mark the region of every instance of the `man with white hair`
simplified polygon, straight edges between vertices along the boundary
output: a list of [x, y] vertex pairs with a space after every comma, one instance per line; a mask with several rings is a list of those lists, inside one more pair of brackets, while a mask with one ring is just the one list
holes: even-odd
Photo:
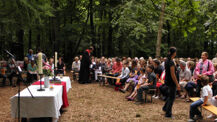
[[213, 64], [217, 63], [217, 54], [216, 52], [215, 58], [212, 59]]
[[[179, 74], [180, 81], [179, 79], [180, 82], [179, 83], [182, 89], [184, 89], [187, 84], [191, 79], [191, 72], [186, 66], [186, 62], [185, 62], [181, 60], [180, 62], [180, 66], [181, 70]], [[187, 96], [187, 92], [185, 90], [185, 95], [182, 95], [182, 99], [183, 98]]]
[[74, 61], [72, 64], [72, 70], [75, 72], [79, 72], [80, 70], [80, 62], [78, 57], [76, 57], [75, 56]]
[[144, 60], [144, 57], [140, 57], [139, 61], [140, 60]]

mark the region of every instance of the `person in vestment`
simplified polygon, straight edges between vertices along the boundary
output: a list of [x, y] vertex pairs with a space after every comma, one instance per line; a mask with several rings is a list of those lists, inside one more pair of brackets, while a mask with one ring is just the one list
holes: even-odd
[[89, 80], [90, 72], [90, 66], [91, 62], [90, 58], [91, 56], [91, 52], [94, 50], [92, 46], [88, 49], [83, 52], [80, 66], [79, 77], [79, 81], [77, 81], [81, 84], [90, 83], [90, 78]]

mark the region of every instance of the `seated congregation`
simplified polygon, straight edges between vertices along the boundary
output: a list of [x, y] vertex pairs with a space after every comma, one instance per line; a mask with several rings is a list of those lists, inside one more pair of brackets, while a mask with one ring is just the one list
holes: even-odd
[[39, 78], [37, 63], [38, 53], [41, 52], [42, 52], [43, 56], [42, 55], [43, 63], [43, 70], [48, 70], [49, 68], [50, 73], [47, 75], [53, 75], [54, 73], [54, 67], [56, 67], [56, 75], [64, 75], [66, 74], [66, 70], [64, 62], [63, 62], [61, 57], [59, 57], [58, 62], [57, 60], [55, 65], [54, 60], [53, 56], [49, 58], [39, 49], [36, 54], [34, 54], [32, 49], [30, 49], [26, 57], [24, 57], [24, 61], [19, 61], [13, 62], [13, 60], [9, 58], [8, 61], [3, 60], [1, 61], [0, 62], [0, 67], [1, 73], [0, 71], [1, 84], [0, 86], [4, 87], [4, 86], [8, 85], [6, 84], [7, 78], [10, 82], [10, 86], [16, 87], [16, 83], [17, 85], [21, 80], [18, 75], [18, 70], [17, 72], [16, 66], [19, 66], [22, 70], [22, 77], [25, 83], [31, 84], [32, 83], [40, 79]]
[[[100, 57], [102, 58], [91, 57], [90, 73], [90, 77], [92, 81], [104, 82], [106, 84], [115, 86], [115, 90], [125, 93], [129, 91], [129, 95], [125, 97], [127, 101], [135, 101], [135, 104], [144, 104], [145, 101], [142, 94], [147, 94], [151, 91], [154, 92], [152, 98], [166, 100], [168, 97], [168, 90], [167, 81], [165, 81], [165, 65], [166, 58], [154, 59], [150, 58], [146, 61], [143, 57], [139, 58], [136, 57], [132, 59], [124, 57], [122, 58], [110, 58]], [[196, 121], [194, 120], [202, 118], [201, 113], [198, 109], [198, 106], [212, 104], [217, 107], [217, 65], [214, 58], [212, 61], [208, 59], [208, 52], [203, 52], [200, 59], [194, 58], [196, 59], [186, 58], [188, 59], [180, 58], [175, 58], [174, 62], [176, 66], [176, 76], [179, 83], [181, 87], [181, 91], [177, 91], [177, 96], [181, 99], [185, 99], [186, 102], [190, 102], [191, 97], [201, 97], [201, 99], [191, 104], [190, 109], [190, 117], [189, 121]], [[75, 57], [75, 62], [79, 62], [79, 57]], [[79, 70], [79, 66], [78, 67], [75, 71]], [[75, 63], [72, 64], [76, 67]]]

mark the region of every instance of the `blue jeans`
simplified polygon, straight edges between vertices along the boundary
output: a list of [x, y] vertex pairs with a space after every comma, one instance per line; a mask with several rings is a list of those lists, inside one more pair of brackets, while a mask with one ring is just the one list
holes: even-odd
[[185, 87], [185, 88], [187, 92], [190, 97], [193, 97], [194, 92], [194, 88], [198, 87], [197, 86], [197, 84], [191, 81], [189, 82], [188, 82], [186, 86]]
[[203, 103], [204, 102], [200, 99], [194, 102], [190, 105], [190, 118], [193, 119], [195, 115], [197, 115], [201, 116], [201, 113], [198, 109], [198, 107], [202, 105]]

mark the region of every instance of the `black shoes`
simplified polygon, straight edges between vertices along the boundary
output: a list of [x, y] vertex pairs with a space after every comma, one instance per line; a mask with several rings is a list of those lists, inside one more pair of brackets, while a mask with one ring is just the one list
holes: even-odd
[[167, 118], [173, 119], [173, 116], [171, 115], [165, 115], [166, 119]]
[[140, 101], [138, 100], [133, 104], [140, 105], [144, 104], [144, 100]]
[[126, 91], [120, 88], [119, 87], [119, 91], [123, 93], [127, 92]]

